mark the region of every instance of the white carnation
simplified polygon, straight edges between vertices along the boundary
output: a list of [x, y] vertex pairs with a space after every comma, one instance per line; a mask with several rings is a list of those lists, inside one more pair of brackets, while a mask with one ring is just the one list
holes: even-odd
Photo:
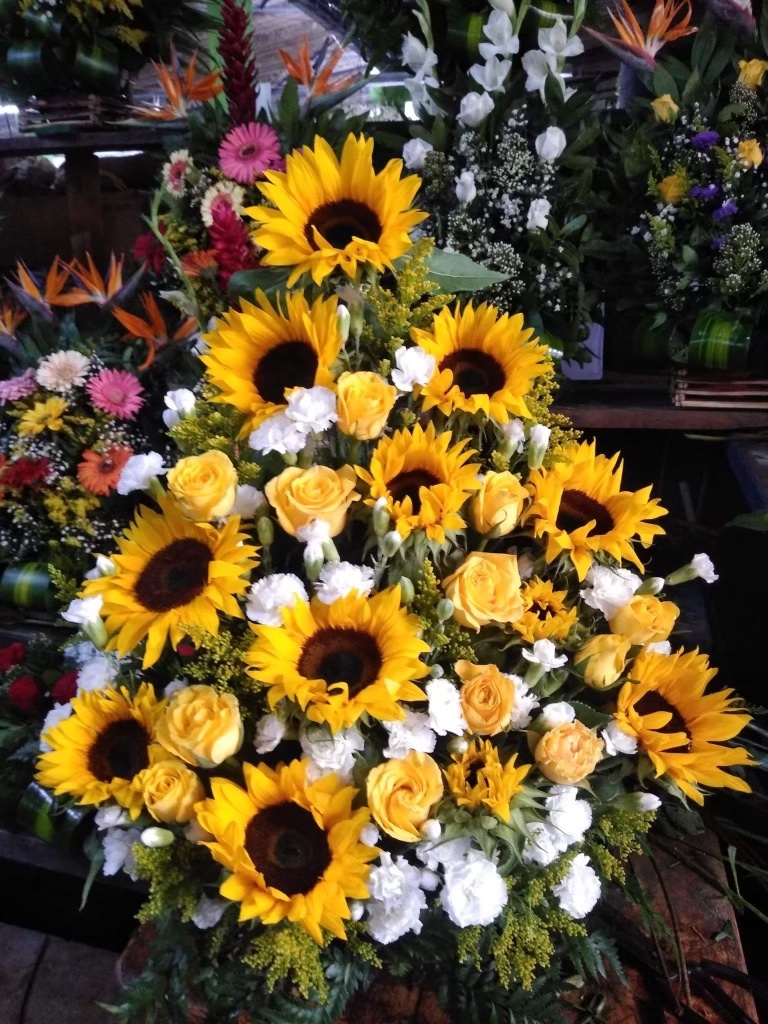
[[133, 880], [137, 880], [136, 865], [132, 850], [133, 845], [140, 840], [141, 830], [137, 828], [111, 828], [106, 830], [102, 838], [102, 846], [105, 858], [102, 870], [105, 876], [113, 876], [122, 868]]
[[442, 677], [429, 680], [426, 686], [426, 692], [429, 703], [429, 723], [431, 727], [438, 735], [443, 736], [448, 734], [461, 735], [468, 729], [461, 702], [460, 692], [449, 679]]
[[551, 730], [562, 724], [573, 722], [576, 718], [574, 709], [568, 702], [555, 702], [544, 707], [542, 714], [538, 717], [536, 722], [537, 726], [541, 726], [546, 731]]
[[308, 604], [309, 598], [303, 583], [298, 576], [288, 573], [274, 573], [254, 583], [251, 587], [247, 597], [246, 614], [249, 619], [262, 625], [279, 626], [283, 625], [282, 608], [293, 608], [299, 599]]
[[531, 721], [531, 712], [541, 706], [538, 698], [520, 677], [511, 674], [504, 677], [511, 681], [515, 689], [515, 697], [510, 717], [509, 729], [526, 729]]
[[557, 898], [561, 909], [574, 919], [580, 919], [586, 916], [594, 907], [600, 898], [601, 890], [600, 880], [594, 870], [590, 865], [589, 857], [584, 854], [577, 854], [570, 866], [568, 873], [562, 881], [552, 886], [552, 891]]
[[672, 648], [670, 641], [666, 640], [664, 641], [659, 641], [647, 644], [644, 649], [646, 652], [660, 654], [668, 657], [671, 654]]
[[588, 570], [585, 580], [587, 586], [580, 591], [581, 598], [589, 607], [601, 611], [608, 621], [614, 617], [618, 610], [626, 605], [632, 598], [642, 582], [641, 578], [629, 570], [622, 568], [611, 568], [594, 564]]
[[531, 663], [538, 664], [547, 671], [551, 671], [562, 666], [567, 663], [567, 655], [557, 655], [555, 644], [550, 639], [542, 639], [534, 642], [532, 650], [522, 649], [523, 657]]
[[434, 357], [418, 346], [407, 347], [403, 346], [395, 352], [395, 360], [396, 368], [392, 370], [390, 375], [393, 383], [400, 392], [407, 393], [411, 392], [416, 385], [423, 386], [429, 383], [436, 370], [436, 361]]
[[163, 457], [157, 452], [131, 456], [126, 462], [117, 485], [118, 494], [126, 495], [138, 490], [147, 490], [153, 479], [168, 472], [167, 468], [164, 464]]
[[368, 914], [367, 929], [375, 940], [385, 945], [395, 941], [410, 931], [420, 934], [422, 926], [420, 915], [427, 905], [426, 898], [421, 888], [421, 871], [400, 855], [393, 861], [391, 854], [385, 852], [381, 855], [380, 864], [372, 868], [368, 880], [368, 886], [372, 898], [367, 905]]
[[78, 693], [101, 690], [109, 686], [119, 673], [119, 667], [114, 657], [99, 653], [79, 668], [77, 680]]
[[187, 688], [190, 684], [188, 680], [178, 677], [171, 680], [163, 689], [163, 697], [167, 698], [180, 691]]
[[103, 599], [101, 595], [96, 595], [91, 597], [73, 599], [67, 608], [60, 613], [62, 618], [69, 623], [81, 626], [86, 626], [99, 620]]
[[283, 454], [296, 454], [303, 449], [307, 441], [307, 435], [296, 422], [289, 418], [283, 410], [268, 417], [249, 435], [248, 445], [259, 454], [267, 454], [273, 451]]
[[218, 924], [225, 911], [230, 904], [229, 901], [219, 898], [211, 898], [201, 895], [198, 901], [192, 920], [196, 927], [200, 929], [209, 929]]
[[285, 723], [277, 716], [272, 714], [266, 714], [260, 718], [255, 727], [254, 742], [255, 751], [259, 754], [265, 754], [274, 750], [284, 738], [286, 733]]
[[94, 822], [98, 831], [102, 831], [108, 829], [129, 824], [132, 820], [129, 812], [125, 809], [116, 805], [108, 805], [99, 808], [96, 812]]
[[522, 853], [522, 859], [524, 863], [529, 864], [533, 863], [542, 866], [548, 866], [563, 852], [567, 849], [567, 843], [563, 834], [547, 822], [527, 822], [527, 828], [529, 836]]
[[443, 842], [430, 842], [420, 843], [415, 849], [416, 857], [429, 869], [436, 872], [442, 865], [445, 869], [464, 862], [473, 847], [470, 837], [461, 837]]
[[170, 429], [178, 424], [182, 418], [191, 414], [195, 410], [196, 399], [194, 394], [190, 389], [182, 388], [167, 392], [164, 398], [165, 409], [162, 415], [163, 421], [167, 429]]
[[630, 755], [636, 753], [638, 744], [636, 738], [624, 732], [616, 721], [612, 721], [602, 730], [600, 735], [605, 744], [605, 752], [607, 756], [615, 756], [623, 754]]
[[253, 519], [261, 508], [266, 504], [263, 492], [251, 485], [244, 484], [237, 487], [235, 501], [230, 511], [229, 515], [239, 515], [242, 520], [249, 520]]
[[511, 419], [508, 423], [498, 425], [506, 440], [513, 449], [518, 452], [522, 452], [525, 442], [525, 430], [523, 422], [519, 419]]
[[592, 808], [588, 801], [578, 798], [579, 791], [576, 786], [562, 786], [558, 785], [551, 788], [545, 801], [545, 806], [548, 812], [549, 824], [563, 836], [568, 846], [581, 841], [592, 823]]
[[332, 773], [337, 774], [342, 782], [349, 781], [355, 761], [355, 754], [363, 750], [365, 742], [358, 730], [353, 727], [332, 734], [323, 726], [308, 722], [302, 727], [300, 738], [302, 752], [310, 761], [306, 771], [307, 779], [311, 782]]
[[315, 594], [320, 601], [325, 604], [331, 604], [356, 590], [361, 597], [368, 596], [375, 586], [374, 570], [368, 566], [358, 565], [348, 562], [328, 562], [322, 569], [315, 587]]
[[428, 753], [432, 753], [436, 745], [436, 736], [429, 724], [429, 715], [422, 712], [416, 712], [406, 709], [404, 720], [383, 723], [389, 735], [388, 745], [383, 751], [384, 756], [388, 758], [402, 759], [412, 750]]
[[320, 386], [315, 386], [310, 388], [297, 388], [292, 391], [287, 400], [286, 417], [293, 422], [305, 434], [323, 432], [338, 420], [336, 396], [334, 392], [328, 388]]
[[507, 888], [495, 864], [479, 851], [472, 851], [463, 863], [450, 866], [445, 873], [445, 883], [440, 894], [440, 902], [451, 920], [457, 927], [484, 926], [491, 924], [500, 914], [508, 900]]
[[701, 578], [706, 582], [712, 584], [720, 578], [716, 573], [714, 565], [710, 557], [705, 553], [699, 553], [694, 556], [690, 564], [695, 573], [697, 578]]

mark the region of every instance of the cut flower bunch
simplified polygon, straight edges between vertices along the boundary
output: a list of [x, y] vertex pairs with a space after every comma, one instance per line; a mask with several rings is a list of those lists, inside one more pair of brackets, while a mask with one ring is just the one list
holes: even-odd
[[624, 883], [626, 858], [640, 849], [662, 800], [702, 802], [713, 787], [750, 791], [742, 770], [751, 757], [733, 741], [749, 719], [730, 690], [708, 690], [714, 672], [703, 653], [685, 650], [673, 635], [679, 610], [664, 592], [695, 575], [714, 578], [706, 555], [664, 580], [646, 574], [644, 559], [666, 513], [649, 489], [626, 490], [619, 455], [603, 456], [550, 410], [554, 374], [548, 349], [522, 319], [486, 304], [441, 294], [429, 277], [430, 240], [413, 241], [420, 181], [395, 160], [375, 172], [372, 141], [350, 134], [339, 157], [322, 138], [287, 156], [285, 170], [267, 170], [257, 187], [271, 203], [249, 209], [263, 264], [284, 272], [286, 285], [222, 313], [204, 337], [204, 382], [173, 405], [170, 433], [181, 454], [167, 465], [159, 452], [136, 452], [122, 469], [121, 488], [142, 493], [139, 509], [68, 611], [117, 669], [103, 688], [79, 693], [43, 732], [37, 780], [62, 798], [95, 808], [107, 872], [123, 869], [151, 884], [141, 918], [157, 928], [149, 967], [115, 1010], [124, 1020], [186, 1021], [193, 1003], [213, 1021], [337, 1021], [351, 997], [385, 973], [434, 990], [451, 1021], [507, 1019], [538, 999], [537, 1020], [561, 1020], [555, 998], [569, 959], [612, 948], [588, 923], [607, 883]]

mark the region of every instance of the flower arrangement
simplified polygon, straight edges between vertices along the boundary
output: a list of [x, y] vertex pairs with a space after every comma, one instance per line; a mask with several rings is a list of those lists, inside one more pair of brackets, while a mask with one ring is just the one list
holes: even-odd
[[[6, 303], [1, 341], [16, 372], [0, 383], [0, 418], [3, 428], [0, 449], [0, 563], [38, 562], [77, 582], [96, 554], [110, 549], [116, 511], [126, 504], [117, 491], [123, 467], [134, 452], [148, 446], [161, 423], [150, 402], [166, 373], [184, 375], [183, 343], [196, 336], [197, 322], [188, 318], [171, 334], [154, 296], [144, 292], [141, 303], [151, 318], [146, 321], [126, 309], [139, 283], [141, 271], [124, 282], [123, 261], [113, 258], [104, 278], [88, 256], [85, 263], [54, 260], [43, 285], [21, 264], [15, 281], [9, 281], [11, 300]], [[133, 344], [126, 349], [122, 329]], [[152, 366], [152, 382], [145, 374]]]
[[150, 883], [141, 917], [156, 929], [147, 969], [115, 1010], [123, 1020], [187, 1021], [192, 1007], [216, 1020], [339, 1022], [378, 977], [422, 987], [442, 1020], [487, 1020], [534, 1012], [541, 1021], [563, 1019], [557, 998], [570, 962], [600, 972], [616, 951], [588, 918], [608, 883], [626, 884], [625, 859], [639, 850], [661, 804], [703, 800], [713, 787], [748, 792], [749, 752], [734, 742], [750, 716], [731, 690], [707, 690], [715, 673], [704, 654], [672, 643], [678, 609], [665, 593], [688, 578], [716, 579], [706, 555], [664, 579], [648, 575], [641, 555], [661, 532], [665, 511], [647, 488], [626, 490], [619, 455], [603, 456], [550, 409], [554, 375], [549, 351], [522, 318], [472, 298], [457, 302], [430, 279], [430, 240], [414, 241], [419, 180], [394, 160], [376, 173], [371, 140], [349, 136], [340, 157], [319, 137], [259, 186], [271, 203], [250, 211], [266, 264], [287, 283], [224, 312], [205, 335], [203, 388], [174, 406], [167, 422], [179, 456], [135, 450], [120, 480], [141, 502], [110, 560], [100, 562], [67, 612], [114, 667], [102, 686], [73, 698], [45, 728], [36, 779], [60, 798], [95, 809], [106, 872], [123, 870]]

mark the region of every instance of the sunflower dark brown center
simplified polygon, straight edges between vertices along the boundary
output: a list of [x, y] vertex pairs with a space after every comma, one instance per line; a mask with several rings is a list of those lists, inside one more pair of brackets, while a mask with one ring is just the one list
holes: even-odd
[[382, 665], [382, 658], [376, 639], [368, 633], [349, 628], [328, 627], [317, 631], [306, 643], [298, 664], [298, 672], [307, 679], [322, 679], [329, 685], [346, 682], [351, 697], [376, 680]]
[[257, 391], [263, 400], [275, 404], [284, 404], [286, 389], [295, 387], [310, 388], [314, 387], [318, 364], [317, 354], [310, 344], [303, 341], [296, 340], [284, 342], [267, 352], [260, 360], [253, 373], [252, 381]]
[[416, 469], [399, 473], [388, 482], [388, 489], [394, 501], [401, 502], [407, 497], [411, 499], [414, 514], [418, 514], [421, 508], [420, 487], [430, 487], [443, 482], [436, 476], [425, 469]]
[[491, 395], [504, 388], [506, 377], [503, 369], [494, 357], [480, 350], [462, 349], [447, 355], [439, 365], [440, 371], [448, 369], [452, 372], [454, 383], [465, 396], [480, 394]]
[[208, 582], [208, 567], [213, 558], [210, 548], [203, 542], [190, 538], [174, 541], [153, 555], [136, 582], [134, 590], [136, 598], [145, 609], [154, 612], [164, 612], [191, 602], [203, 592]]
[[289, 896], [308, 893], [317, 883], [331, 862], [331, 856], [325, 831], [317, 825], [311, 813], [292, 802], [266, 808], [251, 819], [245, 832], [245, 848], [255, 867], [264, 877], [266, 885], [277, 889]]
[[684, 718], [677, 709], [657, 691], [649, 691], [640, 698], [635, 704], [635, 711], [642, 716], [647, 716], [659, 712], [667, 712], [672, 716], [667, 724], [656, 729], [653, 731], [671, 734], [684, 733], [688, 738], [688, 742], [684, 744], [670, 749], [665, 752], [688, 752], [691, 746], [690, 739], [690, 734]]
[[466, 777], [466, 784], [468, 788], [473, 788], [478, 784], [480, 771], [485, 767], [485, 759], [477, 757], [468, 766]]
[[557, 528], [570, 533], [582, 528], [588, 523], [595, 519], [595, 526], [592, 533], [596, 535], [606, 535], [614, 528], [614, 521], [609, 511], [599, 502], [582, 491], [573, 489], [567, 489], [563, 491], [556, 521]]
[[88, 754], [88, 769], [100, 782], [109, 782], [117, 777], [130, 780], [149, 765], [148, 748], [150, 738], [140, 723], [132, 719], [118, 721], [110, 723], [92, 744]]
[[325, 204], [315, 210], [305, 226], [304, 233], [308, 243], [316, 251], [321, 247], [315, 242], [313, 227], [317, 229], [324, 239], [335, 249], [342, 250], [356, 237], [371, 242], [379, 242], [382, 230], [377, 214], [365, 204], [354, 200], [345, 199]]

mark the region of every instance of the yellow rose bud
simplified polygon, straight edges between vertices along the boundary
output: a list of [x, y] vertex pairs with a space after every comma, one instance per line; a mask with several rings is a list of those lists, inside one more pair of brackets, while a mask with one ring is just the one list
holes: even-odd
[[515, 699], [515, 687], [511, 679], [500, 672], [497, 666], [493, 664], [476, 665], [464, 660], [455, 663], [454, 670], [463, 683], [460, 694], [463, 711], [470, 732], [490, 736], [503, 732], [508, 728]]
[[625, 636], [610, 634], [601, 634], [592, 637], [585, 646], [575, 653], [573, 661], [576, 666], [585, 661], [584, 680], [587, 685], [599, 690], [610, 687], [618, 681], [622, 674], [631, 645], [630, 641]]
[[384, 832], [395, 839], [405, 842], [416, 842], [421, 839], [420, 828], [429, 819], [431, 810], [442, 797], [444, 789], [441, 772], [436, 762], [427, 754], [411, 750], [404, 759], [392, 759], [373, 768], [368, 775], [367, 784], [368, 805], [374, 819]]
[[219, 693], [212, 687], [205, 685], [192, 685], [173, 694], [157, 726], [157, 739], [160, 744], [188, 764], [205, 768], [211, 768], [220, 764], [239, 750], [243, 739], [243, 730], [238, 701], [232, 693]]
[[226, 515], [234, 504], [238, 482], [236, 470], [227, 455], [219, 451], [209, 451], [202, 455], [183, 458], [169, 471], [167, 476], [169, 489], [180, 505], [185, 516], [196, 522], [209, 522], [214, 518]]
[[665, 204], [674, 205], [680, 202], [684, 196], [685, 186], [685, 180], [682, 174], [676, 173], [666, 177], [659, 182], [658, 187], [658, 191], [661, 198]]
[[635, 595], [629, 602], [617, 611], [613, 618], [609, 619], [609, 627], [612, 633], [622, 635], [633, 645], [642, 645], [664, 641], [668, 638], [679, 615], [679, 608], [672, 602], [663, 602], [653, 595]]
[[562, 723], [544, 734], [536, 745], [534, 756], [538, 768], [547, 779], [559, 785], [573, 785], [581, 781], [591, 774], [602, 757], [604, 742], [580, 721]]
[[484, 477], [482, 487], [473, 497], [470, 506], [470, 515], [474, 528], [479, 532], [494, 538], [505, 536], [513, 530], [519, 518], [528, 493], [518, 478], [509, 471], [503, 472], [490, 472]]
[[355, 491], [356, 475], [353, 467], [345, 466], [337, 471], [327, 466], [314, 466], [307, 469], [290, 467], [268, 482], [265, 488], [266, 497], [276, 512], [281, 527], [292, 536], [296, 536], [297, 530], [315, 520], [322, 520], [328, 524], [331, 537], [339, 534], [345, 525], [349, 505], [361, 496]]
[[353, 436], [361, 440], [371, 440], [380, 436], [386, 425], [388, 417], [394, 406], [397, 396], [397, 389], [378, 374], [373, 372], [362, 371], [354, 373], [345, 372], [337, 379], [337, 409], [339, 417], [337, 426], [345, 434]]
[[740, 75], [738, 81], [749, 89], [754, 91], [762, 84], [763, 78], [768, 68], [768, 62], [757, 59], [748, 60], [739, 60]]
[[741, 161], [747, 168], [754, 168], [758, 167], [762, 164], [764, 157], [763, 151], [755, 138], [740, 142], [738, 148]]
[[671, 95], [667, 93], [654, 100], [651, 104], [656, 120], [661, 123], [673, 123], [676, 119], [679, 112], [679, 107], [676, 102], [672, 99]]
[[447, 597], [454, 603], [454, 619], [462, 625], [477, 631], [483, 626], [493, 623], [504, 624], [515, 621], [522, 616], [524, 609], [523, 599], [520, 593], [520, 579], [516, 555], [497, 553], [474, 552], [465, 559], [456, 571], [443, 581], [443, 588]]
[[194, 805], [205, 798], [205, 790], [197, 775], [181, 761], [174, 758], [170, 758], [156, 763], [145, 770], [142, 774], [143, 798], [147, 809], [155, 820], [166, 823], [187, 823], [194, 817]]

